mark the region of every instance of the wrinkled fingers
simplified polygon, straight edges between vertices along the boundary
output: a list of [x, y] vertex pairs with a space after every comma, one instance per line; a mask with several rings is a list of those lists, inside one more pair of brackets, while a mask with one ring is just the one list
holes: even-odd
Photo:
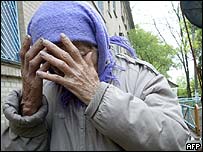
[[26, 35], [23, 41], [23, 42], [20, 52], [19, 51], [21, 62], [21, 67], [22, 71], [24, 68], [24, 64], [25, 56], [26, 52], [30, 49], [31, 41], [31, 37], [28, 35]]
[[[44, 59], [41, 57], [40, 53], [38, 53], [33, 59], [29, 61], [29, 73], [32, 74], [36, 72], [36, 70], [40, 68], [40, 66], [42, 63]], [[47, 50], [45, 47], [42, 51], [46, 52]]]
[[58, 47], [58, 46], [51, 42], [47, 40], [43, 40], [43, 44], [47, 49], [50, 54], [52, 54], [59, 59], [60, 59], [66, 62], [69, 66], [74, 67], [76, 67], [77, 66], [75, 62], [68, 52], [67, 52], [64, 50]]
[[69, 74], [73, 73], [73, 72], [70, 67], [66, 64], [67, 63], [47, 53], [43, 51], [41, 51], [40, 54], [41, 57], [48, 62], [53, 66], [54, 66], [59, 69], [65, 74]]
[[31, 46], [31, 47], [27, 52], [25, 55], [25, 66], [24, 67], [27, 72], [29, 69], [29, 63], [40, 51], [44, 48], [43, 43], [42, 45], [43, 39], [41, 38], [39, 39], [38, 39], [36, 43], [35, 42], [33, 46]]
[[84, 64], [84, 61], [79, 51], [66, 35], [63, 33], [61, 33], [60, 37], [61, 35], [61, 40], [64, 45], [66, 49], [66, 50], [77, 63]]

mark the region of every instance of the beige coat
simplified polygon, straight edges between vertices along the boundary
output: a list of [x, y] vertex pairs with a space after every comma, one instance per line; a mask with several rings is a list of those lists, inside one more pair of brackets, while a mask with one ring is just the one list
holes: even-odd
[[61, 87], [53, 82], [45, 81], [44, 86], [44, 92], [43, 105], [36, 114], [32, 116], [22, 117], [18, 114], [18, 107], [21, 96], [21, 91], [12, 91], [3, 105], [3, 110], [5, 115], [10, 122], [10, 128], [6, 127], [2, 134], [1, 150], [6, 150], [94, 150], [182, 150], [189, 136], [189, 131], [187, 126], [184, 121], [181, 111], [181, 107], [178, 103], [177, 96], [172, 91], [166, 79], [153, 68], [149, 63], [120, 54], [116, 58], [117, 64], [126, 69], [125, 71], [119, 70], [114, 71], [120, 83], [121, 84], [110, 84], [101, 82], [89, 105], [79, 107], [72, 101], [69, 102], [68, 107], [64, 108], [61, 104], [60, 99]]

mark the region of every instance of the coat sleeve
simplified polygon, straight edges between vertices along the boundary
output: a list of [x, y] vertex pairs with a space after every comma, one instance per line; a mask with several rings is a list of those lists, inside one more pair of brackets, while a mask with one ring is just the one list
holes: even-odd
[[138, 98], [130, 93], [126, 93], [115, 86], [102, 82], [100, 84], [96, 91], [96, 93], [93, 97], [85, 112], [86, 115], [92, 122], [97, 129], [99, 131], [104, 135], [110, 138], [116, 143], [126, 150], [180, 150], [184, 149], [185, 144], [189, 137], [189, 133], [188, 128], [183, 119], [180, 106], [178, 103], [177, 98], [172, 92], [166, 80], [163, 76], [159, 75], [151, 79], [143, 89], [141, 97]]
[[21, 116], [19, 113], [19, 103], [21, 99], [21, 91], [19, 90], [13, 90], [8, 96], [4, 104], [3, 105], [3, 112], [5, 116], [8, 120], [9, 121], [9, 125], [5, 124], [2, 126], [1, 135], [1, 150], [4, 151], [23, 151], [48, 150], [48, 143], [49, 138], [48, 135], [48, 131], [45, 119], [46, 116], [48, 111], [48, 104], [45, 96], [43, 96], [43, 104], [37, 112], [31, 116]]

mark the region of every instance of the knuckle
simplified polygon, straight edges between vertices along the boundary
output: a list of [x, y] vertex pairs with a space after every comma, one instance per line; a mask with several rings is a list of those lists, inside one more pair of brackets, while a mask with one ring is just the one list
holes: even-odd
[[78, 52], [80, 51], [76, 51], [74, 52], [76, 56], [77, 55], [79, 57], [82, 55]]
[[56, 76], [54, 77], [56, 82], [59, 83], [61, 79], [62, 78], [58, 75], [54, 75]]
[[70, 44], [65, 38], [63, 41], [64, 45], [69, 46]]
[[34, 68], [35, 64], [35, 62], [31, 61], [29, 61], [29, 66], [30, 68]]
[[24, 71], [21, 70], [21, 75], [23, 79], [25, 76]]
[[28, 73], [24, 73], [22, 76], [22, 81], [23, 79], [22, 83], [23, 81], [23, 86], [28, 86], [30, 83], [29, 74]]
[[89, 67], [87, 66], [89, 65], [84, 63], [83, 65], [83, 69], [81, 69], [85, 71], [88, 70]]
[[65, 68], [66, 67], [66, 63], [63, 61], [61, 61], [60, 66], [61, 68]]
[[28, 72], [24, 73], [26, 72], [23, 73], [24, 78], [29, 78], [29, 73]]
[[31, 57], [32, 56], [28, 53], [26, 53], [25, 58], [28, 62], [29, 61]]
[[27, 73], [27, 77], [26, 75], [27, 79], [30, 79], [33, 75], [33, 73], [30, 69]]
[[68, 53], [66, 52], [65, 52], [61, 54], [61, 57], [64, 59], [69, 59]]
[[60, 80], [60, 76], [58, 75], [55, 76], [56, 80]]
[[21, 50], [19, 53], [21, 59], [25, 59], [24, 58], [25, 53]]
[[26, 48], [28, 45], [28, 40], [26, 39], [23, 41], [22, 48]]
[[71, 53], [75, 53], [75, 55], [78, 51], [79, 50], [75, 47], [71, 49], [70, 50]]

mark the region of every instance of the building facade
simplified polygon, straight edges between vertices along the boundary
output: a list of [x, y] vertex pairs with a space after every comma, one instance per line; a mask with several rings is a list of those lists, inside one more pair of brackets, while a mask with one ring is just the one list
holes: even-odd
[[[22, 88], [22, 84], [20, 67], [19, 52], [21, 45], [23, 39], [26, 33], [27, 26], [32, 16], [37, 9], [43, 1], [2, 1], [1, 4], [1, 64], [1, 102], [4, 102], [9, 92], [14, 89]], [[110, 36], [117, 35], [123, 36], [127, 37], [129, 29], [134, 28], [134, 26], [129, 1], [86, 1], [89, 3], [97, 10], [102, 17], [106, 25], [108, 32]], [[6, 120], [5, 120], [1, 109], [1, 117], [3, 118], [1, 123], [6, 123]], [[119, 47], [115, 53], [122, 51]]]

